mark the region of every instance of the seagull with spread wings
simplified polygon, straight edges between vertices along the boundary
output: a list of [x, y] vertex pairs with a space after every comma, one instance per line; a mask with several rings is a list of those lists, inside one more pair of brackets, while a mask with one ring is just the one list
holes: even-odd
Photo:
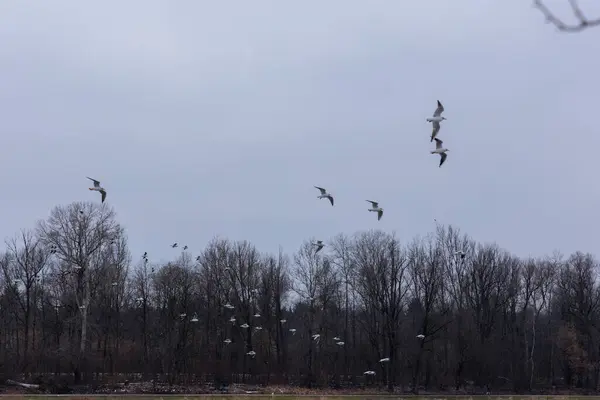
[[440, 101], [438, 99], [437, 103], [437, 107], [432, 117], [427, 118], [427, 121], [432, 123], [432, 128], [433, 126], [431, 137], [431, 141], [433, 141], [440, 129], [440, 123], [441, 121], [446, 119], [447, 118], [441, 116], [441, 115], [444, 110], [444, 108]]
[[321, 194], [317, 197], [319, 199], [328, 198], [332, 206], [334, 205], [334, 200], [333, 196], [326, 191], [327, 190], [321, 187], [313, 186], [316, 188], [320, 191]]
[[372, 204], [372, 208], [368, 209], [368, 211], [373, 212], [377, 212], [378, 218], [378, 220], [380, 220], [383, 214], [383, 210], [380, 206], [379, 208], [378, 202], [373, 201], [369, 200], [366, 200], [366, 201], [371, 203]]
[[450, 150], [443, 147], [443, 141], [439, 139], [435, 138], [436, 144], [436, 149], [433, 151], [431, 151], [431, 154], [440, 154], [441, 157], [439, 167], [443, 166], [442, 165], [445, 161], [447, 157], [447, 156], [446, 152]]
[[89, 177], [86, 177], [94, 182], [94, 186], [93, 188], [89, 188], [89, 190], [93, 191], [97, 191], [101, 193], [101, 200], [102, 204], [105, 200], [106, 196], [106, 190], [101, 186], [100, 181], [94, 179]]

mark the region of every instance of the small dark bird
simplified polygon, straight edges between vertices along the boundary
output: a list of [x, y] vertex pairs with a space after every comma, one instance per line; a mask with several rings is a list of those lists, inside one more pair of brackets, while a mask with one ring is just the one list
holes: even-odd
[[183, 248], [183, 250], [187, 250], [188, 248], [188, 247], [186, 244]]
[[143, 259], [147, 259], [147, 252], [144, 252], [143, 256], [142, 257]]
[[315, 254], [316, 254], [321, 250], [322, 250], [324, 246], [323, 241], [319, 240], [318, 239], [315, 243], [311, 243], [314, 245], [312, 246], [316, 246], [316, 249]]
[[455, 254], [456, 255], [460, 256], [461, 259], [464, 259], [466, 255], [466, 253], [464, 251], [460, 250], [458, 251], [456, 251]]
[[172, 248], [176, 248], [178, 245], [179, 244], [175, 243], [171, 245]]

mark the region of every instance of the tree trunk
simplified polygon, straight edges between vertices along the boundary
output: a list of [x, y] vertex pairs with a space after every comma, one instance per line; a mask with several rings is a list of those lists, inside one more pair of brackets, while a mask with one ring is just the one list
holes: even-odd
[[85, 371], [86, 363], [86, 350], [87, 336], [88, 314], [88, 310], [90, 299], [90, 289], [89, 274], [86, 267], [83, 272], [84, 287], [83, 294], [83, 303], [85, 306], [82, 311], [81, 326], [81, 333], [77, 367], [77, 371], [82, 374], [85, 380], [86, 369]]

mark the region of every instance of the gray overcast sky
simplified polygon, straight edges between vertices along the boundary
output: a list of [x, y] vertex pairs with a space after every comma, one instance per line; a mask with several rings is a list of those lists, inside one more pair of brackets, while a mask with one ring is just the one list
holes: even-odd
[[[520, 256], [579, 250], [598, 253], [600, 186], [597, 176], [599, 140], [597, 124], [600, 60], [598, 53], [599, 28], [576, 34], [558, 33], [527, 0], [442, 0], [166, 1], [5, 1], [0, 2], [0, 176], [2, 184], [0, 237], [7, 237], [47, 216], [52, 206], [83, 200], [99, 201], [98, 193], [88, 191], [87, 175], [99, 179], [108, 190], [107, 202], [114, 207], [129, 236], [134, 262], [146, 250], [154, 261], [166, 260], [180, 254], [168, 246], [175, 241], [189, 246], [195, 256], [213, 236], [250, 240], [262, 251], [295, 252], [305, 238], [328, 239], [338, 233], [380, 228], [406, 241], [435, 229], [433, 220], [454, 225], [481, 242], [494, 242]], [[431, 127], [425, 120], [434, 111], [436, 98], [444, 102], [446, 118], [439, 135], [450, 152], [442, 169], [429, 141]], [[378, 200], [386, 212], [381, 221], [367, 211], [366, 199]], [[337, 199], [335, 207], [320, 199], [314, 185], [327, 187]], [[546, 2], [569, 19], [567, 1], [550, 0]], [[581, 4], [592, 17], [600, 13], [600, 3], [590, 0]]]

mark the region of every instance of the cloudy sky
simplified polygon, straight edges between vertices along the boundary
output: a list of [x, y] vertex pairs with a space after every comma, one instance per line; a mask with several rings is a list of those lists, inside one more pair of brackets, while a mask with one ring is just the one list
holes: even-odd
[[[434, 230], [434, 220], [455, 226], [482, 242], [494, 242], [522, 257], [579, 250], [599, 253], [600, 185], [597, 175], [600, 144], [597, 125], [600, 58], [597, 50], [600, 27], [577, 34], [558, 33], [527, 0], [449, 2], [444, 0], [212, 1], [26, 1], [0, 1], [0, 180], [0, 237], [7, 237], [47, 216], [52, 206], [78, 201], [99, 201], [99, 194], [88, 191], [87, 175], [99, 179], [108, 190], [107, 203], [114, 207], [129, 236], [134, 262], [146, 250], [156, 262], [180, 254], [168, 246], [176, 241], [197, 253], [215, 236], [252, 241], [261, 251], [296, 251], [305, 238], [328, 239], [338, 233], [380, 228], [407, 240]], [[429, 141], [431, 127], [425, 120], [433, 112], [437, 98], [444, 102], [446, 118], [439, 135], [450, 152], [442, 169]], [[381, 221], [367, 211], [366, 199], [377, 200], [386, 211]], [[336, 198], [335, 208], [320, 199], [314, 185], [327, 187]], [[548, 4], [570, 20], [565, 1], [547, 0]], [[591, 16], [600, 15], [600, 6], [591, 0], [581, 2]]]

